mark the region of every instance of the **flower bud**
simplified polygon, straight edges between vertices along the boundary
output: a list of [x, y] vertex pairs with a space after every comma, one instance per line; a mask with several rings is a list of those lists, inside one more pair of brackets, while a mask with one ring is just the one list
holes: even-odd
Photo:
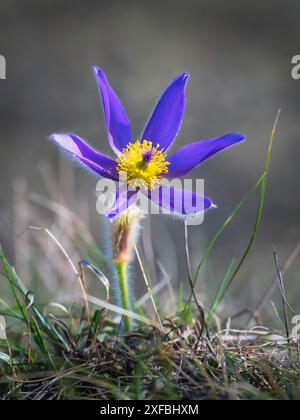
[[136, 236], [138, 229], [140, 220], [143, 218], [143, 214], [139, 207], [135, 205], [131, 205], [127, 211], [123, 213], [114, 220], [113, 225], [112, 235], [113, 257], [114, 261], [119, 264], [122, 263], [129, 263], [131, 259]]

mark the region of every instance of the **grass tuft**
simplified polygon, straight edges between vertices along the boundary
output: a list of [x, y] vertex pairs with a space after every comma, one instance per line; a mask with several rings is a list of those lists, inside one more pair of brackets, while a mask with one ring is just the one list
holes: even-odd
[[258, 328], [247, 331], [229, 330], [221, 331], [217, 329], [218, 322], [213, 324], [214, 314], [232, 268], [232, 262], [227, 268], [223, 281], [213, 305], [208, 313], [209, 335], [199, 336], [197, 322], [192, 327], [177, 317], [162, 319], [163, 332], [159, 326], [148, 326], [140, 322], [135, 331], [126, 334], [120, 332], [119, 323], [109, 319], [104, 309], [96, 309], [90, 321], [73, 309], [66, 318], [65, 307], [61, 317], [44, 315], [43, 309], [34, 302], [34, 295], [28, 291], [1, 251], [3, 274], [10, 284], [16, 307], [5, 305], [2, 312], [8, 321], [6, 340], [0, 340], [0, 394], [2, 399], [46, 399], [89, 399], [168, 399], [172, 400], [185, 399], [238, 399], [300, 399], [299, 377], [300, 369], [298, 344], [293, 340], [286, 340], [284, 333]]

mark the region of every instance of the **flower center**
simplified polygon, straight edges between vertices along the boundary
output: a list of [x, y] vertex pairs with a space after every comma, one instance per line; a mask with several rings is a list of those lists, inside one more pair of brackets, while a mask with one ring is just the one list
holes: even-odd
[[168, 168], [169, 162], [166, 161], [166, 155], [161, 148], [159, 150], [159, 143], [154, 147], [152, 141], [143, 140], [141, 143], [138, 139], [135, 143], [129, 143], [116, 160], [117, 164], [117, 168], [123, 181], [127, 181], [128, 184], [135, 188], [150, 189], [156, 188], [160, 183], [163, 178], [163, 174], [168, 173]]

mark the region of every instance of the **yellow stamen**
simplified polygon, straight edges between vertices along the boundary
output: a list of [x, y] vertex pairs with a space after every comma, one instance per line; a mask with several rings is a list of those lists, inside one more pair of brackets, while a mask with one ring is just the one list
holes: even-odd
[[168, 173], [168, 166], [170, 163], [166, 161], [166, 154], [160, 149], [158, 144], [154, 147], [152, 141], [143, 140], [141, 143], [139, 140], [133, 143], [129, 143], [127, 147], [123, 149], [122, 153], [117, 157], [117, 168], [123, 181], [126, 180], [128, 184], [135, 188], [150, 189], [156, 188], [160, 183], [163, 178], [163, 174]]

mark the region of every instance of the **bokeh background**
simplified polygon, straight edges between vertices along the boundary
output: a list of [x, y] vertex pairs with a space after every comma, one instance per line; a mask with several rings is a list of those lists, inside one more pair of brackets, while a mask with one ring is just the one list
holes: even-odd
[[[105, 252], [106, 243], [104, 223], [96, 212], [95, 190], [96, 180], [75, 167], [46, 140], [51, 132], [73, 131], [104, 152], [109, 151], [99, 98], [91, 67], [95, 63], [105, 69], [111, 83], [127, 108], [137, 138], [162, 90], [179, 72], [188, 71], [191, 75], [188, 87], [186, 117], [174, 148], [186, 143], [235, 131], [247, 134], [247, 142], [218, 156], [193, 172], [193, 176], [205, 178], [206, 192], [220, 207], [208, 214], [204, 225], [190, 229], [191, 262], [194, 267], [209, 239], [233, 208], [262, 172], [268, 140], [277, 111], [282, 108], [271, 165], [271, 172], [262, 227], [250, 256], [230, 290], [226, 310], [230, 314], [246, 307], [254, 309], [275, 275], [272, 244], [276, 245], [282, 264], [300, 241], [299, 147], [300, 135], [300, 82], [291, 78], [291, 57], [300, 53], [299, 2], [270, 0], [245, 2], [237, 0], [180, 0], [147, 1], [123, 0], [0, 0], [0, 53], [7, 59], [7, 80], [0, 80], [0, 141], [1, 153], [0, 176], [0, 242], [27, 282], [33, 281], [32, 270], [40, 267], [35, 282], [43, 281], [46, 293], [70, 303], [74, 299], [75, 281], [68, 267], [56, 272], [60, 253], [50, 243], [42, 244], [41, 233], [27, 232], [17, 237], [28, 224], [50, 228], [74, 258], [86, 258], [85, 250], [79, 250], [70, 238], [82, 222], [89, 227], [89, 237]], [[146, 220], [141, 244], [154, 282], [160, 282], [162, 265], [177, 291], [180, 282], [187, 284], [182, 222], [165, 217], [155, 216]], [[240, 256], [250, 236], [258, 202], [256, 195], [227, 229], [219, 241], [201, 278], [201, 293], [204, 300], [212, 297], [229, 261]], [[289, 301], [299, 310], [300, 265], [296, 260], [286, 275]], [[145, 288], [138, 269], [133, 270], [138, 295], [142, 294]], [[70, 217], [66, 209], [79, 216], [70, 228]]]

